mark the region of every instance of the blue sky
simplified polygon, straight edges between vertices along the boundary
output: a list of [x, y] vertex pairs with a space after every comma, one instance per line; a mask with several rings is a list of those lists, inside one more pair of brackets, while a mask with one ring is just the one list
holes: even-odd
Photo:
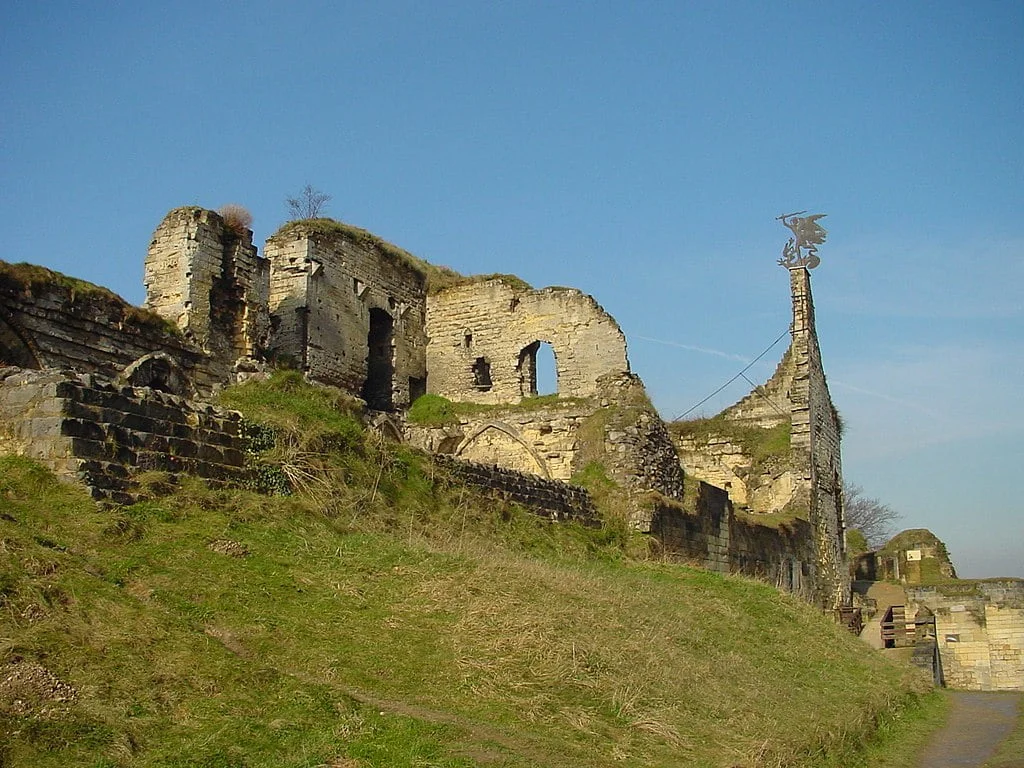
[[[1024, 4], [1019, 3], [508, 2], [268, 3], [4, 3], [0, 12], [0, 259], [38, 263], [112, 288], [140, 304], [143, 259], [153, 230], [170, 207], [238, 202], [251, 210], [258, 244], [285, 220], [284, 198], [308, 183], [333, 195], [328, 213], [464, 273], [513, 272], [535, 285], [571, 285], [590, 293], [619, 320], [630, 341], [630, 358], [666, 419], [679, 415], [723, 384], [786, 329], [789, 319], [788, 274], [775, 263], [788, 233], [774, 217], [797, 209], [825, 212], [829, 237], [812, 278], [820, 340], [833, 396], [846, 422], [844, 475], [901, 512], [903, 527], [927, 527], [946, 542], [963, 576], [1024, 575], [1024, 505], [1017, 485], [1024, 467], [1024, 323]], [[742, 379], [699, 409], [709, 416], [750, 389]], [[747, 374], [766, 380], [784, 349], [782, 342]]]

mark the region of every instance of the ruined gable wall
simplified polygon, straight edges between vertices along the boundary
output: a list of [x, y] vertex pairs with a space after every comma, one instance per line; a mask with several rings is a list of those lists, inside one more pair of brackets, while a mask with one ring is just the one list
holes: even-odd
[[413, 389], [426, 379], [425, 292], [425, 277], [411, 265], [404, 264], [372, 241], [339, 231], [320, 233], [305, 229], [299, 221], [268, 240], [266, 254], [271, 263], [270, 308], [274, 332], [271, 353], [300, 361], [312, 379], [361, 395], [367, 378], [371, 309], [387, 315], [393, 324], [389, 356], [393, 371], [390, 397], [394, 407], [408, 407]]
[[[135, 360], [156, 350], [163, 350], [175, 359], [193, 385], [202, 390], [210, 387], [217, 380], [209, 358], [170, 328], [156, 315], [132, 306], [116, 295], [101, 288], [69, 279], [39, 267], [0, 263], [0, 343], [5, 337], [11, 339], [0, 348], [0, 365], [30, 363], [33, 367], [70, 369], [113, 377]], [[7, 343], [19, 345], [11, 349]]]
[[771, 378], [762, 386], [758, 387], [738, 402], [724, 410], [721, 415], [729, 420], [755, 425], [762, 428], [770, 428], [790, 420], [791, 394], [796, 367], [792, 347], [789, 347], [783, 356]]
[[[572, 289], [549, 288], [539, 291], [515, 289], [497, 278], [483, 282], [454, 286], [427, 298], [427, 334], [431, 340], [427, 352], [428, 390], [453, 400], [492, 404], [513, 403], [531, 395], [529, 370], [520, 362], [523, 351], [536, 341], [549, 343], [555, 354], [560, 397], [592, 397], [598, 393], [598, 380], [604, 376], [629, 372], [624, 335], [616, 322], [589, 296]], [[491, 385], [481, 386], [475, 382], [474, 365], [481, 358], [488, 363]]]
[[791, 345], [770, 380], [720, 415], [724, 420], [763, 430], [789, 422], [790, 444], [788, 460], [770, 464], [765, 471], [753, 471], [757, 465], [747, 449], [724, 434], [703, 441], [676, 438], [686, 471], [699, 478], [727, 488], [734, 503], [747, 506], [757, 514], [786, 508], [809, 520], [817, 553], [814, 568], [814, 601], [829, 610], [848, 603], [849, 575], [845, 560], [839, 418], [828, 389], [816, 332], [809, 271], [804, 267], [790, 268], [792, 308]]
[[231, 381], [232, 368], [238, 358], [258, 358], [262, 356], [269, 332], [269, 317], [267, 311], [269, 270], [266, 260], [259, 258], [249, 230], [237, 231], [227, 226], [221, 216], [213, 211], [191, 206], [174, 209], [168, 213], [155, 232], [148, 251], [145, 266], [146, 305], [179, 327], [187, 337], [210, 355], [210, 366], [216, 368], [221, 381]]

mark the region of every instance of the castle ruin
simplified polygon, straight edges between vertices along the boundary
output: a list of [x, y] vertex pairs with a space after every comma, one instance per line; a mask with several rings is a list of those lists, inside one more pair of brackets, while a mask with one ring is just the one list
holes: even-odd
[[[146, 307], [134, 308], [102, 289], [29, 266], [0, 264], [0, 367], [0, 449], [28, 454], [89, 485], [99, 499], [126, 500], [137, 467], [193, 472], [216, 482], [230, 482], [244, 469], [237, 417], [202, 403], [211, 392], [280, 364], [300, 368], [311, 381], [336, 386], [364, 400], [368, 411], [392, 436], [466, 467], [494, 466], [494, 482], [516, 483], [515, 477], [530, 476], [529, 489], [546, 488], [559, 497], [560, 518], [587, 517], [564, 510], [587, 499], [558, 489], [596, 471], [620, 489], [634, 528], [657, 537], [667, 555], [717, 570], [759, 576], [831, 610], [848, 602], [849, 588], [843, 539], [839, 419], [828, 392], [815, 327], [808, 264], [789, 264], [793, 314], [790, 345], [772, 379], [717, 417], [701, 435], [661, 420], [629, 364], [626, 339], [615, 320], [590, 296], [566, 287], [536, 290], [509, 276], [466, 278], [430, 265], [361, 229], [323, 218], [288, 223], [269, 239], [260, 257], [249, 230], [232, 228], [214, 211], [186, 206], [169, 212], [154, 234], [145, 263]], [[426, 393], [466, 406], [443, 424], [416, 424], [405, 417], [410, 405]], [[553, 351], [559, 396], [538, 399], [537, 357], [544, 345]], [[751, 446], [750, 435], [779, 436], [779, 445], [767, 458]], [[462, 473], [479, 481], [480, 470]]]

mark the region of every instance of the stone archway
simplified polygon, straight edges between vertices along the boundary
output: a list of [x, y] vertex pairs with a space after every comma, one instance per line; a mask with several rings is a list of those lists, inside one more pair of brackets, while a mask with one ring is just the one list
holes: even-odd
[[492, 421], [481, 426], [469, 435], [454, 452], [455, 457], [474, 462], [495, 464], [506, 468], [551, 479], [549, 468], [544, 460], [514, 428], [502, 422]]
[[29, 336], [22, 331], [7, 317], [0, 315], [0, 366], [6, 365], [32, 369], [39, 369], [43, 367], [35, 346], [31, 341]]

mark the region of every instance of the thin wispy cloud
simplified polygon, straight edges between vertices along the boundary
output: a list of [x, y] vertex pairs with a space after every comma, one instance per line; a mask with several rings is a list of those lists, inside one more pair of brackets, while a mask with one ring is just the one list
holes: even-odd
[[731, 353], [713, 349], [666, 340], [658, 339], [637, 334], [633, 334], [630, 338], [639, 339], [646, 341], [674, 347], [743, 363], [749, 363], [751, 358]]

